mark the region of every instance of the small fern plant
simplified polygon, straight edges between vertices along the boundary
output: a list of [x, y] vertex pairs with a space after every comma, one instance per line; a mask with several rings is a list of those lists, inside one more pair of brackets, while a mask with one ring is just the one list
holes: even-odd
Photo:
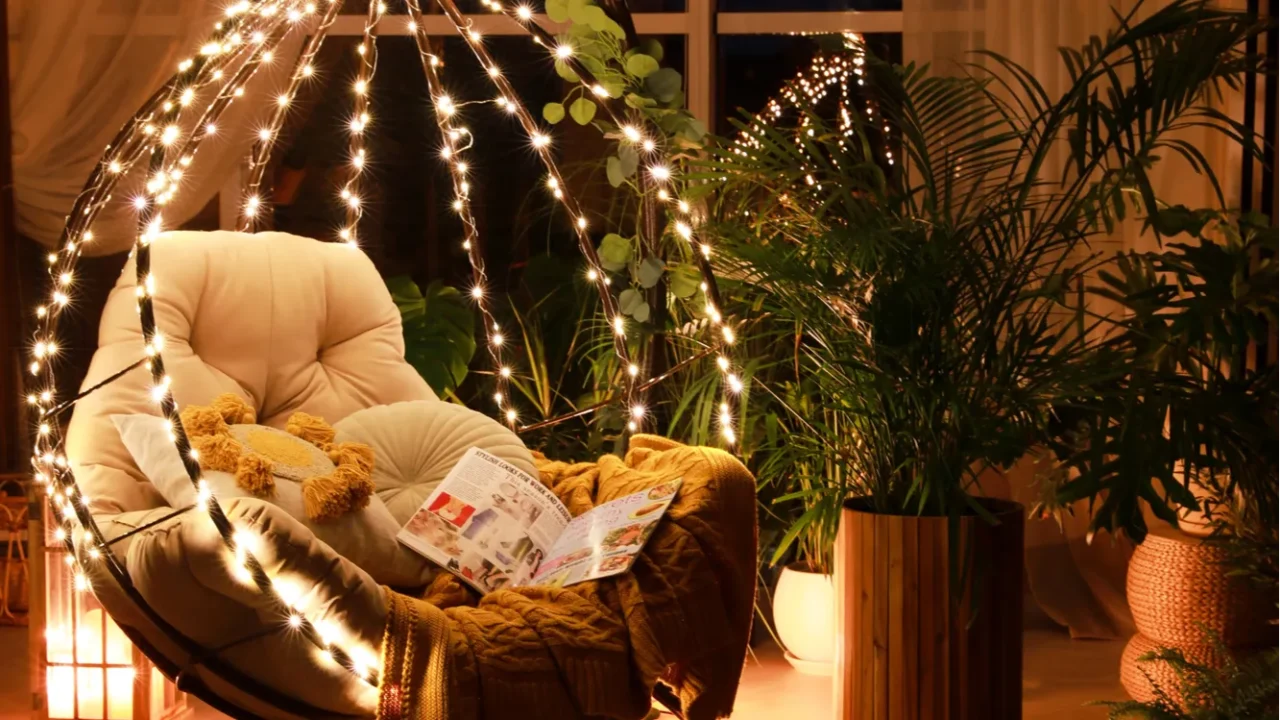
[[1149, 702], [1127, 701], [1098, 703], [1110, 708], [1109, 719], [1114, 720], [1268, 720], [1278, 718], [1278, 695], [1280, 691], [1278, 656], [1276, 648], [1268, 648], [1237, 662], [1215, 632], [1204, 630], [1218, 656], [1226, 659], [1220, 668], [1187, 659], [1181, 650], [1166, 647], [1141, 655], [1139, 661], [1145, 663], [1164, 663], [1173, 670], [1177, 678], [1177, 688], [1170, 689], [1153, 682], [1156, 698]]

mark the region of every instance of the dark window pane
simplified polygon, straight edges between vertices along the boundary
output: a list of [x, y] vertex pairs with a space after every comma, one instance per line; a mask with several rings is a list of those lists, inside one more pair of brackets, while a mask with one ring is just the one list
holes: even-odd
[[[760, 112], [770, 98], [777, 96], [784, 84], [792, 80], [800, 70], [809, 67], [815, 53], [821, 50], [834, 50], [843, 44], [843, 36], [745, 35], [741, 36], [726, 35], [717, 37], [718, 51], [716, 94], [716, 132], [724, 136], [735, 133], [730, 118], [741, 118], [740, 109], [754, 114]], [[901, 36], [897, 34], [866, 34], [864, 39], [870, 52], [883, 59], [895, 62], [901, 59]]]
[[717, 0], [718, 11], [763, 12], [845, 10], [876, 11], [902, 11], [903, 0]]

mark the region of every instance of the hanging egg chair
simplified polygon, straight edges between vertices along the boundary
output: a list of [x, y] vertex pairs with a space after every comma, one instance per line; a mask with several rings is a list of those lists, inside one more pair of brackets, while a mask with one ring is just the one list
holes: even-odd
[[[49, 534], [65, 544], [77, 591], [91, 591], [134, 643], [178, 686], [233, 717], [396, 717], [387, 708], [389, 676], [403, 674], [385, 648], [390, 596], [381, 586], [423, 583], [434, 571], [398, 560], [373, 572], [351, 559], [380, 547], [352, 524], [317, 538], [317, 526], [216, 481], [217, 473], [270, 484], [273, 466], [238, 453], [248, 447], [281, 448], [269, 428], [281, 428], [316, 447], [277, 452], [275, 466], [327, 462], [335, 478], [371, 451], [377, 460], [342, 492], [367, 485], [382, 514], [377, 522], [401, 524], [424, 498], [423, 477], [441, 478], [467, 447], [479, 446], [531, 473], [538, 472], [516, 434], [572, 416], [522, 426], [510, 391], [511, 369], [488, 299], [480, 233], [471, 209], [467, 153], [472, 141], [457, 105], [445, 94], [418, 0], [403, 1], [421, 60], [472, 274], [471, 295], [484, 321], [498, 420], [439, 400], [405, 358], [399, 315], [371, 262], [359, 250], [370, 111], [369, 91], [377, 63], [377, 31], [389, 7], [370, 1], [358, 54], [348, 126], [350, 167], [340, 190], [346, 221], [331, 239], [254, 231], [266, 211], [264, 175], [292, 98], [317, 75], [313, 62], [343, 6], [342, 0], [242, 0], [228, 9], [209, 38], [123, 127], [104, 153], [68, 216], [57, 250], [48, 256], [51, 285], [47, 303], [37, 308], [28, 400], [37, 423], [32, 464], [57, 524]], [[721, 305], [709, 254], [658, 133], [641, 113], [621, 102], [523, 5], [481, 0], [488, 9], [507, 16], [575, 73], [624, 142], [639, 153], [644, 200], [668, 216], [670, 232], [694, 246], [713, 336], [704, 345], [723, 375], [722, 433], [727, 445], [734, 441], [730, 402], [743, 387], [727, 349], [735, 337]], [[201, 233], [166, 230], [163, 213], [228, 108], [290, 36], [303, 39], [287, 83], [249, 152], [239, 230]], [[74, 305], [75, 264], [120, 181], [134, 170], [145, 174], [145, 190], [133, 199], [139, 226], [131, 257], [103, 312], [98, 349], [79, 393], [57, 387], [58, 319]], [[644, 392], [672, 372], [651, 379], [628, 345], [627, 329], [582, 211], [555, 163], [550, 134], [531, 116], [454, 0], [435, 0], [490, 77], [500, 108], [528, 138], [545, 170], [552, 194], [568, 215], [612, 331], [623, 384], [612, 401], [625, 409], [631, 434], [645, 431]], [[737, 515], [724, 532], [749, 538], [755, 558], [751, 476], [725, 452], [708, 450], [707, 460], [732, 476]], [[314, 520], [325, 497], [303, 483], [298, 500]], [[397, 442], [411, 444], [412, 462], [387, 461]], [[368, 419], [373, 411], [389, 414], [390, 437]], [[753, 576], [741, 607], [749, 628]], [[230, 431], [261, 423], [256, 440]], [[157, 433], [166, 439], [156, 445], [129, 441]], [[158, 490], [157, 474], [183, 485]]]

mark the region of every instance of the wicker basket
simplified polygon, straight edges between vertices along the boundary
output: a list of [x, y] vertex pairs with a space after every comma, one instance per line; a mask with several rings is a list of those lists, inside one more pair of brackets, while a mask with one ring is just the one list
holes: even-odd
[[[1123, 652], [1120, 665], [1121, 683], [1130, 696], [1139, 702], [1151, 702], [1156, 696], [1153, 683], [1176, 701], [1180, 699], [1178, 690], [1179, 680], [1175, 671], [1166, 663], [1157, 661], [1143, 662], [1137, 659], [1145, 653], [1157, 650], [1166, 645], [1155, 641], [1140, 633], [1133, 636]], [[1178, 647], [1189, 661], [1214, 667], [1220, 666], [1225, 660], [1214, 647], [1202, 645]]]
[[1157, 644], [1184, 648], [1202, 645], [1207, 642], [1200, 626], [1220, 634], [1223, 643], [1230, 647], [1255, 644], [1268, 630], [1268, 621], [1274, 614], [1275, 605], [1241, 579], [1228, 577], [1223, 563], [1227, 557], [1222, 549], [1185, 536], [1152, 533], [1135, 549], [1128, 569], [1127, 582], [1128, 601], [1138, 632]]

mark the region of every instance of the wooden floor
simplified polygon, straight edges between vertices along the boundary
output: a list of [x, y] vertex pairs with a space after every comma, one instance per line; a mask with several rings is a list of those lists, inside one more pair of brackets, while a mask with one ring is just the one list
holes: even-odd
[[[1118, 664], [1124, 642], [1075, 640], [1036, 612], [1027, 616], [1024, 633], [1024, 720], [1084, 720], [1107, 717], [1104, 708], [1084, 706], [1095, 700], [1124, 698], [1124, 693], [1118, 682]], [[829, 720], [831, 716], [831, 692], [830, 679], [803, 675], [791, 669], [774, 646], [757, 651], [745, 669], [733, 720], [775, 720], [782, 717], [797, 720]], [[0, 720], [29, 719], [30, 698], [26, 664], [27, 628], [0, 627]], [[216, 720], [223, 716], [205, 707], [196, 714], [197, 720]]]

